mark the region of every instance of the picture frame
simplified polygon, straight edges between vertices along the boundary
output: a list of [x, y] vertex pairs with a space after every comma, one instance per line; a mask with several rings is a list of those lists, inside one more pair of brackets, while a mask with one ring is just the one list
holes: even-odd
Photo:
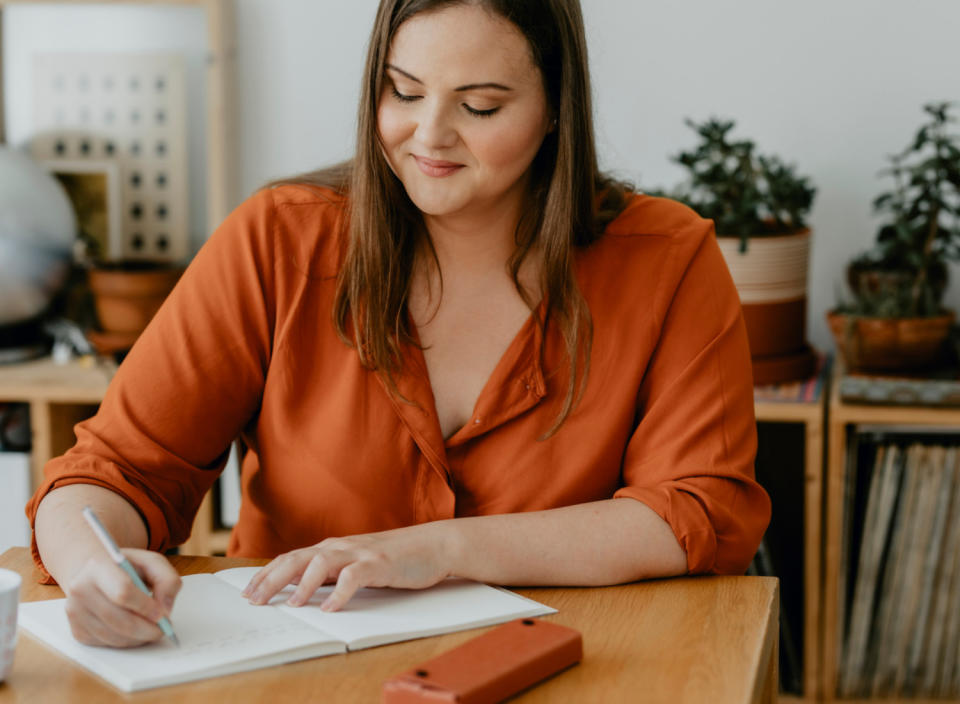
[[123, 259], [122, 212], [120, 170], [118, 161], [108, 159], [84, 160], [65, 160], [53, 159], [40, 162], [57, 180], [65, 190], [77, 216], [78, 234], [82, 232], [97, 244], [96, 258], [107, 261]]

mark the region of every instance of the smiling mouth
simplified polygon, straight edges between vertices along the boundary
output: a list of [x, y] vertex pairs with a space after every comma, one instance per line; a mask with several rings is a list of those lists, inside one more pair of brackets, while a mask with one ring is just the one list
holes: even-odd
[[444, 177], [452, 174], [465, 166], [454, 162], [434, 160], [414, 155], [412, 155], [421, 171], [425, 174], [432, 177]]

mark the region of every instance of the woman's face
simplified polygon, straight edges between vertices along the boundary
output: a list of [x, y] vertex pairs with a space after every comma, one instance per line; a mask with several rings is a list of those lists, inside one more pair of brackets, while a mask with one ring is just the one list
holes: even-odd
[[529, 168], [546, 134], [551, 130], [551, 119], [539, 69], [534, 65], [527, 40], [512, 23], [475, 5], [455, 5], [444, 9], [418, 14], [399, 26], [389, 49], [383, 89], [378, 108], [378, 127], [386, 158], [415, 205], [428, 216], [493, 215], [505, 208], [519, 209], [525, 193]]

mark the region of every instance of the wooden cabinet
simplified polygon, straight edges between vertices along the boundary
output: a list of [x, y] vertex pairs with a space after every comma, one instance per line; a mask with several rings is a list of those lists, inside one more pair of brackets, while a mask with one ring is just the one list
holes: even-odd
[[[823, 698], [825, 702], [841, 701], [863, 703], [880, 700], [866, 699], [841, 699], [837, 696], [838, 668], [842, 650], [843, 625], [840, 621], [841, 577], [844, 556], [843, 544], [846, 476], [848, 469], [848, 434], [852, 426], [861, 425], [896, 426], [909, 431], [911, 427], [942, 428], [947, 434], [960, 433], [960, 409], [908, 406], [860, 405], [842, 402], [839, 393], [838, 376], [843, 370], [837, 369], [829, 402], [829, 448], [827, 466], [825, 540], [823, 554], [824, 564], [823, 633]], [[883, 699], [883, 701], [919, 702], [924, 700], [904, 698], [900, 700]], [[940, 703], [958, 700], [936, 699]]]

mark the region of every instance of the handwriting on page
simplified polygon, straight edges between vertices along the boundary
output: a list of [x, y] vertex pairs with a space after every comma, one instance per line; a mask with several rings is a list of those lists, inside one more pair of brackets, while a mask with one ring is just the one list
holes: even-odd
[[295, 624], [289, 624], [285, 623], [269, 627], [252, 628], [212, 637], [210, 633], [192, 634], [189, 639], [181, 638], [181, 644], [179, 648], [168, 641], [164, 641], [156, 646], [157, 650], [155, 657], [165, 660], [179, 659], [196, 655], [208, 655], [213, 652], [226, 650], [243, 649], [262, 642], [267, 639], [285, 635], [290, 632], [302, 630]]

